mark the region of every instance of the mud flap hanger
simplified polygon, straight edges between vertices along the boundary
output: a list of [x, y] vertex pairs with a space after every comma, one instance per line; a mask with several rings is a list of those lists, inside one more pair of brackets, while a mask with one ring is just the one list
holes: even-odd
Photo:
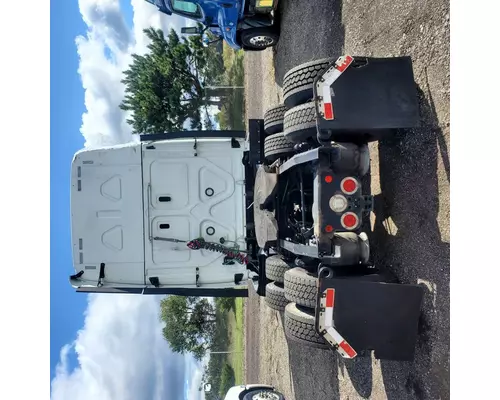
[[328, 68], [315, 84], [317, 104], [317, 111], [319, 116], [326, 120], [332, 120], [335, 118], [332, 99], [332, 85], [352, 63], [354, 59], [351, 55], [346, 55], [338, 58], [334, 65]]
[[323, 292], [320, 298], [320, 308], [318, 329], [320, 333], [334, 348], [343, 358], [353, 359], [357, 356], [357, 352], [352, 347], [335, 328], [333, 322], [333, 313], [335, 297], [335, 289], [329, 288]]

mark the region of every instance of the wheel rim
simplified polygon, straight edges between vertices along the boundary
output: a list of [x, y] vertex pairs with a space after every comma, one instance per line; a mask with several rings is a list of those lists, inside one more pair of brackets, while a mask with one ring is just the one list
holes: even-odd
[[277, 393], [268, 391], [262, 391], [264, 392], [260, 392], [252, 396], [252, 400], [280, 400], [279, 396]]
[[267, 47], [272, 44], [273, 44], [274, 40], [272, 37], [268, 36], [264, 36], [260, 35], [262, 36], [256, 36], [252, 37], [249, 39], [249, 43], [253, 46], [261, 48], [263, 47]]

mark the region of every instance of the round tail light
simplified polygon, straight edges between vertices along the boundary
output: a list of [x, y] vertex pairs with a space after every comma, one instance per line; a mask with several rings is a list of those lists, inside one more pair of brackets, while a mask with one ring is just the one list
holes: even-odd
[[340, 185], [343, 192], [348, 195], [354, 194], [358, 189], [358, 183], [356, 179], [351, 177], [347, 177], [342, 180]]
[[341, 223], [344, 228], [350, 230], [354, 229], [358, 226], [359, 222], [359, 218], [356, 214], [351, 212], [347, 212], [342, 215], [341, 219]]

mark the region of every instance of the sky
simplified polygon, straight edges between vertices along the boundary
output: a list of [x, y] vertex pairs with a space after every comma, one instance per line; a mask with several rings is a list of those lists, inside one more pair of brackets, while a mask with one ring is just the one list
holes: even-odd
[[165, 31], [171, 28], [177, 29], [186, 24], [181, 18], [163, 15], [143, 0], [51, 0], [51, 245], [51, 302], [50, 375], [52, 400], [180, 400], [200, 400], [202, 395], [197, 389], [201, 376], [200, 367], [191, 357], [173, 354], [161, 334], [162, 326], [158, 320], [159, 298], [152, 296], [87, 295], [78, 293], [69, 285], [68, 276], [73, 274], [71, 248], [69, 194], [71, 160], [75, 152], [82, 148], [124, 143], [133, 140], [130, 127], [126, 123], [126, 116], [118, 107], [124, 92], [121, 73], [130, 62], [131, 54], [144, 52], [147, 42], [141, 30], [150, 26], [160, 27]]

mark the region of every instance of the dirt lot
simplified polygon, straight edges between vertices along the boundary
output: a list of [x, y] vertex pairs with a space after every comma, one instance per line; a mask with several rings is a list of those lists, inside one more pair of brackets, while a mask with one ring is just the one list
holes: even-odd
[[314, 59], [344, 54], [378, 56], [412, 55], [415, 77], [420, 91], [422, 128], [401, 134], [389, 141], [371, 144], [371, 191], [376, 197], [376, 208], [371, 218], [371, 244], [376, 264], [389, 266], [403, 282], [422, 284], [426, 289], [420, 337], [414, 362], [407, 363], [381, 361], [359, 358], [352, 362], [345, 362], [332, 353], [303, 347], [286, 340], [283, 330], [283, 316], [266, 308], [264, 303], [253, 293], [246, 303], [246, 381], [271, 383], [280, 388], [288, 400], [340, 399], [449, 399], [449, 393], [449, 182], [450, 178], [449, 143], [449, 3], [442, 0], [321, 0], [313, 5], [307, 0], [280, 0], [281, 38], [277, 48], [260, 53], [247, 53], [245, 57], [247, 118], [262, 118], [265, 109], [280, 102], [282, 80], [286, 71], [297, 65]]

